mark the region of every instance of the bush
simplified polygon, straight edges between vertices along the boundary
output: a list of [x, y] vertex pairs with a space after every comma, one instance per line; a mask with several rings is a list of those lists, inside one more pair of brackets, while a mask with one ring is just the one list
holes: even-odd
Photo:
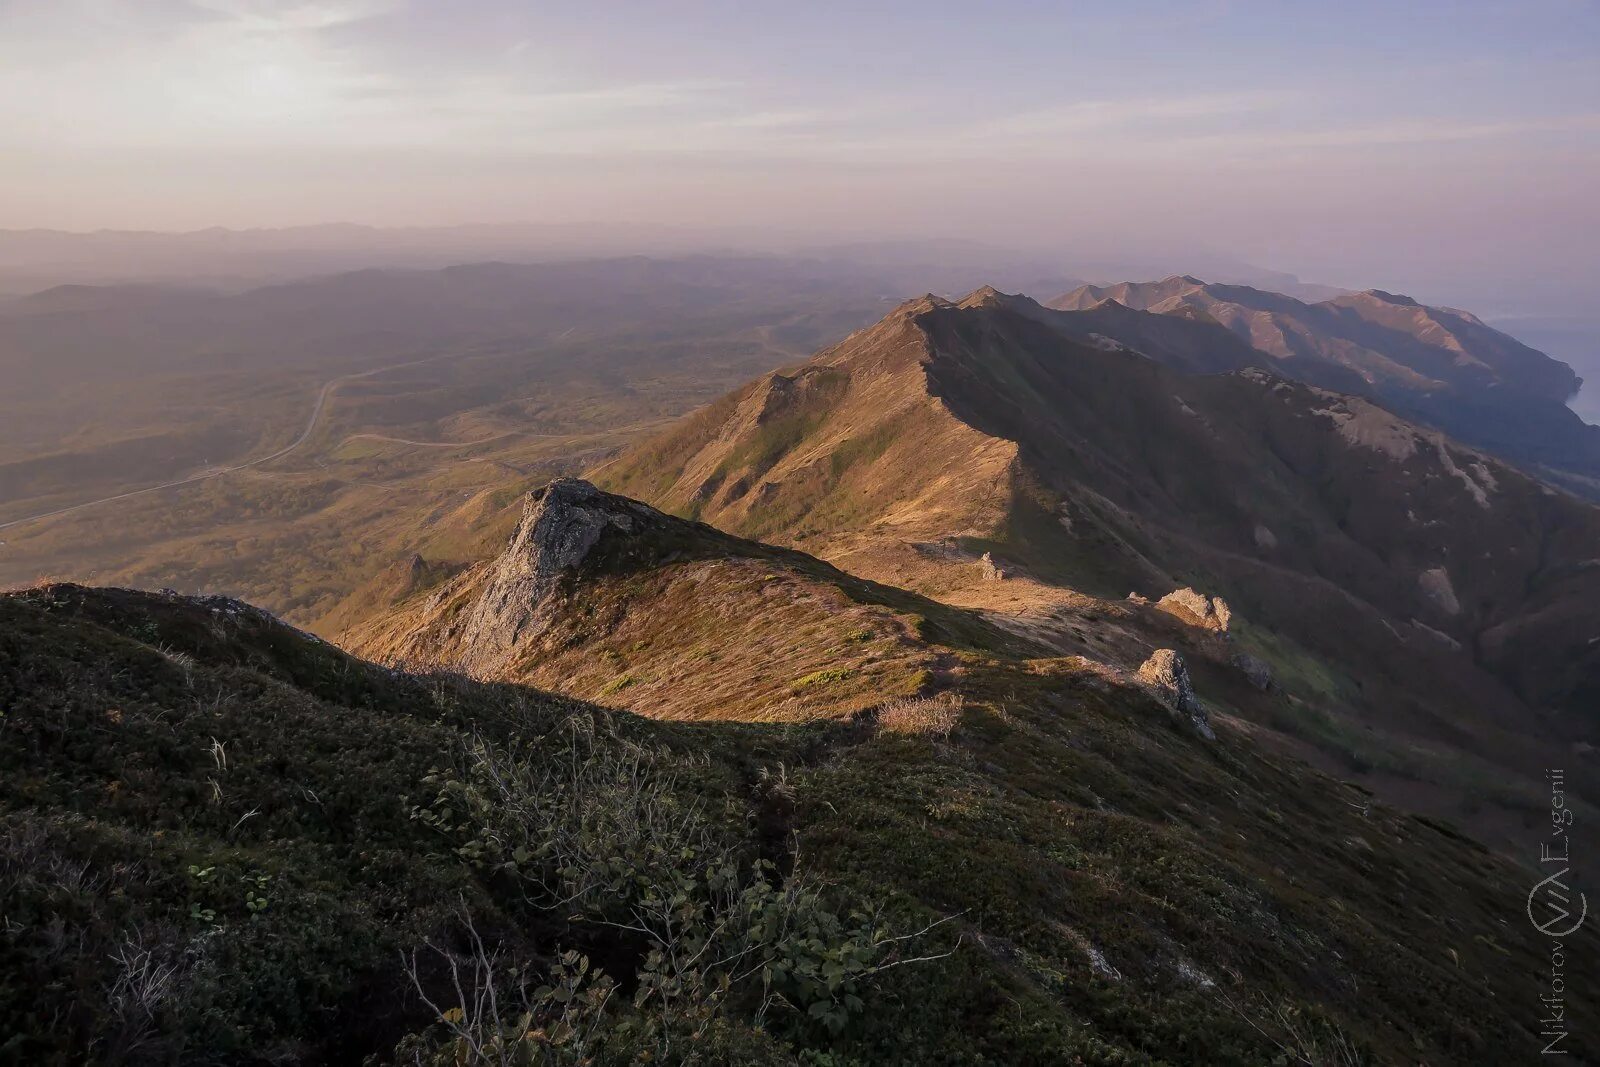
[[[500, 748], [473, 738], [455, 768], [427, 776], [434, 798], [411, 809], [414, 817], [457, 841], [456, 853], [483, 873], [513, 878], [528, 905], [571, 924], [573, 940], [603, 932], [612, 958], [636, 960], [631, 974], [602, 975], [585, 955], [569, 951], [539, 989], [529, 993], [521, 971], [493, 980], [500, 950], [477, 948], [470, 967], [475, 984], [501, 985], [518, 1008], [512, 1029], [539, 1047], [514, 1062], [558, 1062], [550, 1048], [591, 1049], [604, 1044], [672, 1062], [727, 1025], [838, 1033], [863, 1005], [862, 993], [873, 975], [902, 962], [897, 950], [916, 935], [892, 936], [872, 911], [845, 908], [796, 872], [781, 876], [773, 862], [748, 855], [744, 830], [749, 813], [729, 795], [707, 803], [683, 782], [704, 761], [626, 739], [591, 716], [579, 716], [553, 735]], [[505, 1019], [481, 1005], [498, 999], [478, 995], [442, 1011], [454, 1048], [493, 1062], [504, 1030]], [[633, 992], [625, 1002], [613, 996], [619, 979]], [[571, 1017], [574, 1003], [588, 1004], [590, 1014]], [[447, 955], [453, 973], [463, 965]]]

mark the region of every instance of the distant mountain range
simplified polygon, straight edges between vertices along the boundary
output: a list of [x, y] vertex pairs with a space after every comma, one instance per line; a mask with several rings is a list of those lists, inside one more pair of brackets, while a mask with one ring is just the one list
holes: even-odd
[[[592, 223], [552, 224], [506, 224], [383, 228], [343, 224], [236, 230], [216, 228], [180, 233], [108, 230], [84, 233], [49, 230], [0, 230], [0, 300], [64, 284], [197, 286], [237, 292], [267, 284], [369, 270], [435, 270], [484, 262], [555, 263], [647, 257], [659, 260], [704, 257], [739, 260], [782, 260], [814, 282], [871, 284], [892, 292], [970, 288], [987, 278], [1028, 292], [1067, 287], [1090, 275], [1076, 274], [1056, 256], [1024, 253], [968, 241], [827, 241], [808, 234]], [[1293, 277], [1241, 268], [1251, 280], [1269, 279], [1293, 285]]]
[[[1600, 475], [1600, 432], [1565, 407], [1582, 385], [1572, 368], [1490, 327], [1469, 312], [1421, 305], [1408, 297], [1373, 290], [1345, 294], [1313, 304], [1244, 286], [1209, 284], [1187, 275], [1156, 282], [1082, 287], [1051, 302], [1051, 308], [1086, 312], [1107, 301], [1164, 316], [1178, 315], [1225, 326], [1293, 377], [1374, 398], [1405, 416], [1435, 425], [1464, 441], [1490, 449], [1510, 459], [1587, 479]], [[1567, 485], [1593, 492], [1586, 482], [1568, 480]]]
[[1489, 327], [1469, 312], [1424, 306], [1405, 296], [1374, 290], [1342, 294], [1314, 304], [1245, 286], [1209, 284], [1191, 276], [1176, 276], [1156, 282], [1081, 287], [1049, 303], [1050, 308], [1081, 312], [1108, 301], [1155, 314], [1178, 314], [1225, 325], [1261, 351], [1283, 359], [1305, 355], [1350, 371], [1352, 378], [1380, 388], [1425, 391], [1447, 388], [1507, 388], [1565, 402], [1580, 386], [1571, 369]]

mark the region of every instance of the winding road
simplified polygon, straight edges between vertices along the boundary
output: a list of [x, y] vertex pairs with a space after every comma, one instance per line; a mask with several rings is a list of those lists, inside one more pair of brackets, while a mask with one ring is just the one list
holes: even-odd
[[[0, 523], [1, 530], [72, 513], [108, 503], [133, 498], [167, 489], [194, 484], [272, 462], [290, 454], [307, 442], [316, 430], [333, 390], [342, 383], [403, 368], [433, 362], [450, 356], [444, 355], [393, 364], [336, 377], [323, 384], [304, 428], [296, 439], [273, 453], [226, 467], [209, 469], [178, 479]], [[432, 442], [416, 441], [373, 433], [357, 433], [345, 439], [370, 438], [423, 447], [466, 447], [513, 435], [505, 433], [465, 442]], [[617, 428], [614, 432], [647, 428], [672, 422], [673, 417], [661, 417]], [[581, 433], [525, 434], [517, 436], [543, 438], [560, 438], [588, 436]]]
[[429, 362], [441, 357], [427, 359], [410, 361], [339, 376], [323, 384], [304, 428], [298, 437], [288, 445], [268, 455], [226, 467], [205, 470], [188, 477], [113, 495], [1, 523], [0, 530], [76, 512], [103, 504], [132, 498], [176, 487], [194, 484], [246, 469], [263, 465], [288, 455], [304, 444], [314, 434], [332, 391], [339, 385], [345, 382], [401, 368]]

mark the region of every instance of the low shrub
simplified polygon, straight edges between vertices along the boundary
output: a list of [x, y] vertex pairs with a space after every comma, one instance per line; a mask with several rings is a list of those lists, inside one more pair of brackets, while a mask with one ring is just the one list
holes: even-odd
[[[455, 767], [428, 775], [432, 800], [411, 808], [413, 817], [454, 840], [457, 854], [485, 876], [508, 878], [568, 943], [596, 945], [632, 973], [603, 974], [584, 953], [568, 950], [537, 989], [528, 990], [524, 964], [508, 966], [499, 948], [485, 950], [474, 929], [470, 962], [442, 952], [453, 974], [469, 968], [475, 982], [504, 992], [463, 996], [441, 1013], [452, 1052], [473, 1062], [508, 1041], [534, 1045], [509, 1062], [566, 1062], [550, 1050], [584, 1057], [601, 1048], [672, 1063], [728, 1025], [801, 1035], [813, 1029], [836, 1035], [863, 1006], [866, 987], [874, 975], [905, 962], [900, 949], [920, 935], [893, 935], [875, 910], [856, 906], [796, 871], [781, 874], [773, 861], [753, 855], [745, 830], [750, 814], [742, 800], [689, 787], [706, 760], [621, 737], [609, 723], [586, 714], [539, 738], [498, 747], [475, 737], [465, 745]], [[493, 1007], [502, 998], [518, 1007], [511, 1029]]]

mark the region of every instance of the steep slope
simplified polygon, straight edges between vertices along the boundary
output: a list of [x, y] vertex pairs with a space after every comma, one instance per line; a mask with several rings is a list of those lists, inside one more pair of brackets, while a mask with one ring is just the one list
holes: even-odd
[[924, 370], [926, 339], [918, 318], [950, 304], [930, 295], [900, 306], [879, 323], [822, 352], [792, 374], [773, 373], [707, 407], [598, 472], [604, 486], [753, 538], [776, 534], [799, 544], [823, 535], [831, 546], [855, 533], [889, 531], [897, 541], [993, 535], [1007, 519], [1017, 455], [1016, 443], [982, 432], [953, 416], [944, 401], [929, 391]]
[[1190, 276], [1175, 276], [1159, 281], [1081, 287], [1051, 302], [1053, 309], [1084, 312], [1108, 300], [1161, 315], [1199, 316], [1227, 327], [1251, 346], [1277, 359], [1280, 372], [1317, 384], [1370, 393], [1390, 407], [1513, 460], [1591, 477], [1600, 471], [1600, 430], [1589, 426], [1564, 406], [1582, 384], [1570, 367], [1490, 327], [1466, 311], [1422, 305], [1408, 297], [1375, 290], [1345, 294], [1314, 304], [1245, 286], [1212, 284]]
[[[1448, 787], [1434, 799], [1453, 808], [1466, 793], [1496, 792], [1511, 812], [1532, 810], [1544, 762], [1571, 740], [1593, 744], [1600, 570], [1600, 513], [1486, 456], [1401, 420], [1369, 401], [1285, 380], [1261, 370], [1188, 378], [1121, 348], [1072, 340], [1047, 311], [1019, 299], [981, 292], [960, 305], [929, 299], [911, 303], [792, 373], [761, 380], [595, 471], [597, 482], [737, 532], [779, 538], [854, 572], [1019, 620], [1050, 624], [1061, 647], [1130, 666], [1151, 641], [1148, 609], [1114, 603], [1129, 589], [1154, 598], [1186, 584], [1225, 595], [1241, 617], [1234, 643], [1277, 666], [1290, 701], [1270, 724], [1333, 752], [1349, 769]], [[808, 396], [802, 418], [766, 403], [773, 394]], [[1523, 786], [1498, 791], [1506, 767]], [[1110, 634], [1111, 649], [1088, 644]]]
[[[351, 658], [236, 602], [53, 586], [0, 599], [0, 1026], [6, 1054], [25, 1061], [461, 1062], [503, 1050], [515, 1061], [815, 1064], [1262, 1062], [1512, 1062], [1547, 1044], [1521, 994], [1546, 976], [1545, 944], [1521, 924], [1526, 873], [1435, 825], [1396, 812], [1299, 765], [1268, 759], [1223, 721], [1210, 742], [1178, 723], [1138, 686], [1078, 660], [1010, 661], [976, 653], [935, 701], [882, 703], [851, 719], [796, 726], [649, 723], [517, 687], [391, 672]], [[1577, 997], [1569, 1010], [1574, 1055], [1600, 1019]], [[515, 1012], [494, 1017], [484, 980]], [[650, 517], [609, 503], [604, 514]]]

